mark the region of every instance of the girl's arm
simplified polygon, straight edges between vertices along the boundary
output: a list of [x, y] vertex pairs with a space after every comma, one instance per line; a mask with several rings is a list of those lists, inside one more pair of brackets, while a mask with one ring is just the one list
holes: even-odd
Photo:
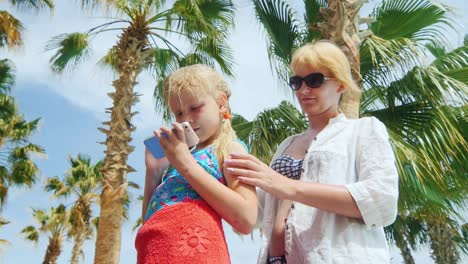
[[145, 154], [145, 165], [146, 167], [145, 182], [143, 199], [142, 210], [142, 221], [144, 221], [150, 199], [156, 187], [160, 184], [163, 171], [166, 169], [169, 164], [167, 158], [157, 159], [152, 155], [150, 151], [146, 147]]
[[[224, 219], [236, 229], [240, 233], [247, 234], [251, 232], [256, 222], [257, 216], [257, 201], [254, 187], [239, 183], [234, 177], [225, 176], [227, 181], [228, 186], [225, 186], [203, 169], [192, 156], [186, 145], [182, 126], [175, 122], [173, 130], [163, 126], [160, 132], [155, 130], [155, 134], [159, 139], [162, 147], [170, 163], [189, 183], [200, 196]], [[232, 142], [227, 150], [231, 153], [242, 153], [247, 154], [245, 149], [239, 142]], [[166, 134], [163, 137], [161, 133]], [[223, 175], [225, 170], [223, 166]]]

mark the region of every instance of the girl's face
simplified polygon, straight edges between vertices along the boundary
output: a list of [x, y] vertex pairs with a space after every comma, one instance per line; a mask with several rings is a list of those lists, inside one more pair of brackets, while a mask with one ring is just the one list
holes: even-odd
[[[297, 97], [302, 109], [307, 115], [310, 118], [316, 116], [324, 115], [327, 117], [338, 115], [338, 109], [339, 95], [344, 91], [344, 87], [335, 79], [332, 78], [326, 81], [318, 88], [311, 88], [306, 85], [304, 80], [300, 89], [295, 91]], [[312, 73], [321, 73], [328, 77], [327, 73], [308, 67], [302, 67], [297, 69], [296, 68], [295, 76], [304, 77]]]
[[220, 135], [222, 124], [222, 116], [226, 110], [225, 106], [221, 104], [221, 99], [219, 103], [210, 94], [195, 95], [188, 91], [182, 91], [179, 96], [173, 96], [170, 98], [169, 105], [173, 114], [174, 114], [177, 122], [181, 122], [188, 121], [198, 136], [200, 140], [198, 147], [203, 148], [213, 143], [213, 141]]

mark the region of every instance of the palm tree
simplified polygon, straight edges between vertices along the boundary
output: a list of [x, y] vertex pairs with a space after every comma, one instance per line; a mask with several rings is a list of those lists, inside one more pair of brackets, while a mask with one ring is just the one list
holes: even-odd
[[58, 198], [67, 198], [71, 196], [76, 199], [73, 204], [70, 210], [70, 214], [68, 236], [72, 237], [74, 241], [74, 245], [72, 250], [71, 263], [77, 264], [82, 253], [82, 248], [84, 241], [90, 238], [93, 234], [93, 228], [91, 222], [93, 216], [92, 207], [98, 200], [101, 189], [100, 181], [102, 177], [101, 169], [102, 163], [91, 164], [90, 158], [84, 155], [79, 154], [76, 158], [69, 157], [69, 161], [71, 168], [62, 181], [59, 177], [48, 178], [46, 183], [45, 190], [54, 192], [54, 196]]
[[67, 223], [69, 215], [64, 205], [61, 204], [57, 207], [52, 207], [48, 212], [41, 210], [37, 209], [33, 209], [33, 218], [40, 224], [37, 228], [31, 225], [24, 228], [21, 232], [25, 237], [28, 240], [32, 241], [36, 243], [39, 241], [39, 237], [40, 233], [49, 234], [49, 241], [44, 259], [42, 264], [55, 264], [60, 254], [62, 249], [63, 235], [64, 230], [67, 228]]
[[39, 119], [29, 122], [24, 119], [23, 115], [19, 114], [15, 99], [8, 94], [14, 85], [14, 75], [11, 63], [7, 60], [0, 60], [0, 210], [6, 202], [9, 187], [14, 186], [32, 186], [36, 181], [38, 170], [37, 166], [33, 163], [29, 156], [31, 152], [40, 153], [44, 153], [43, 147], [30, 143], [28, 139], [37, 129]]
[[[39, 118], [28, 123], [19, 112], [15, 99], [9, 95], [9, 94], [15, 83], [14, 66], [12, 62], [6, 59], [0, 60], [0, 211], [6, 201], [9, 187], [14, 186], [31, 186], [35, 183], [38, 170], [36, 166], [29, 157], [30, 153], [34, 152], [39, 153], [44, 153], [43, 147], [30, 143], [28, 139], [37, 129]], [[5, 47], [11, 49], [22, 47], [23, 43], [22, 36], [24, 27], [20, 21], [6, 11], [0, 9], [0, 48]], [[20, 9], [26, 10], [47, 8], [52, 9], [54, 3], [50, 0], [33, 0], [23, 1], [9, 0], [11, 4]]]
[[[112, 83], [116, 91], [109, 94], [113, 101], [113, 106], [107, 110], [111, 115], [110, 121], [103, 123], [110, 128], [99, 128], [106, 136], [106, 156], [102, 167], [103, 172], [100, 221], [96, 244], [95, 263], [119, 263], [121, 231], [122, 201], [127, 185], [126, 174], [135, 170], [127, 162], [127, 158], [134, 148], [130, 145], [131, 133], [136, 128], [130, 123], [134, 114], [130, 109], [138, 100], [138, 96], [133, 90], [137, 83], [136, 79], [140, 72], [146, 68], [154, 72], [159, 81], [169, 72], [180, 66], [196, 63], [216, 65], [227, 74], [232, 74], [231, 67], [232, 56], [226, 42], [228, 28], [232, 24], [233, 6], [230, 0], [178, 0], [169, 8], [165, 9], [164, 1], [141, 0], [139, 1], [108, 1], [121, 13], [127, 17], [123, 19], [118, 19], [96, 27], [84, 33], [61, 34], [50, 42], [47, 49], [58, 49], [51, 59], [53, 71], [58, 73], [84, 59], [89, 51], [88, 41], [95, 35], [107, 31], [117, 31], [121, 32], [117, 43], [103, 60], [116, 70], [119, 78]], [[169, 34], [186, 39], [190, 45], [190, 51], [184, 52], [164, 36]], [[159, 89], [156, 89], [155, 94], [160, 106]], [[120, 23], [123, 27], [113, 27]], [[87, 4], [92, 1], [82, 1]]]
[[[267, 43], [271, 63], [281, 79], [287, 79], [292, 51], [308, 42], [321, 38], [332, 39], [346, 49], [355, 74], [359, 72], [363, 90], [359, 116], [374, 116], [380, 119], [388, 128], [397, 161], [400, 178], [399, 222], [409, 225], [404, 229], [387, 229], [390, 238], [411, 240], [415, 246], [423, 242], [428, 236], [428, 223], [422, 228], [410, 226], [411, 222], [405, 223], [407, 219], [424, 221], [429, 212], [441, 219], [450, 219], [455, 215], [454, 204], [461, 208], [466, 208], [462, 201], [466, 199], [466, 189], [463, 181], [466, 177], [466, 129], [466, 106], [460, 110], [452, 105], [466, 105], [468, 79], [468, 51], [466, 45], [442, 54], [429, 64], [426, 59], [430, 52], [446, 45], [446, 41], [441, 36], [454, 26], [448, 10], [443, 6], [424, 0], [405, 1], [401, 0], [387, 0], [380, 3], [373, 12], [376, 22], [366, 18], [370, 31], [356, 32], [356, 15], [362, 1], [305, 1], [304, 21], [300, 20], [289, 4], [283, 0], [271, 1], [253, 0], [258, 19], [267, 33]], [[269, 130], [279, 128], [277, 124], [287, 119], [279, 117], [270, 121], [261, 119], [262, 113], [254, 121], [245, 123], [236, 131], [250, 142], [258, 146], [267, 145], [274, 149], [283, 138], [269, 136], [279, 132]], [[360, 97], [344, 96], [342, 103], [346, 101], [352, 106]], [[262, 126], [252, 131], [263, 131], [259, 134], [249, 131], [255, 122]], [[432, 202], [439, 210], [424, 210]], [[300, 122], [303, 117], [297, 116], [294, 122]], [[402, 248], [402, 252], [409, 252], [409, 248]], [[345, 110], [348, 116], [354, 116], [349, 111]], [[406, 244], [396, 241], [397, 246]], [[268, 151], [267, 160], [271, 157]], [[365, 40], [359, 45], [365, 35]], [[355, 107], [346, 109], [360, 109]], [[286, 130], [288, 134], [294, 132]]]

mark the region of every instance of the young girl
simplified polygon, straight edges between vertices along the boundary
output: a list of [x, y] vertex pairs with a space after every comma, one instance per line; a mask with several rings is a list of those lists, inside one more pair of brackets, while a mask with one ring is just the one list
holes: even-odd
[[[239, 182], [236, 178], [226, 176], [222, 160], [230, 153], [247, 153], [246, 148], [236, 137], [230, 123], [229, 102], [230, 90], [221, 75], [208, 66], [194, 65], [177, 69], [165, 81], [163, 87], [163, 96], [176, 120], [172, 128], [164, 127], [154, 133], [159, 139], [166, 157], [158, 160], [147, 149], [145, 154], [146, 174], [143, 204], [143, 216], [144, 222], [136, 237], [137, 260], [139, 264], [150, 263], [230, 263], [229, 255], [222, 227], [221, 219], [225, 219], [237, 231], [244, 234], [250, 233], [257, 219], [257, 201], [254, 187]], [[180, 123], [188, 120], [200, 140], [195, 149], [191, 152], [186, 144], [182, 127]]]

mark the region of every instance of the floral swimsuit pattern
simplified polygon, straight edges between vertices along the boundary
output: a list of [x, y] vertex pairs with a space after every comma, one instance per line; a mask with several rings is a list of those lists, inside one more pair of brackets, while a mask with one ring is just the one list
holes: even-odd
[[[195, 200], [203, 200], [200, 196], [180, 173], [173, 167], [171, 165], [163, 174], [162, 182], [155, 190], [150, 201], [147, 212], [145, 217], [145, 221], [156, 212], [163, 208], [177, 203]], [[197, 150], [191, 153], [192, 155], [198, 163], [201, 166], [209, 173], [220, 182], [225, 185], [226, 183], [218, 162], [217, 158], [214, 152], [214, 145], [211, 145], [206, 148]]]

